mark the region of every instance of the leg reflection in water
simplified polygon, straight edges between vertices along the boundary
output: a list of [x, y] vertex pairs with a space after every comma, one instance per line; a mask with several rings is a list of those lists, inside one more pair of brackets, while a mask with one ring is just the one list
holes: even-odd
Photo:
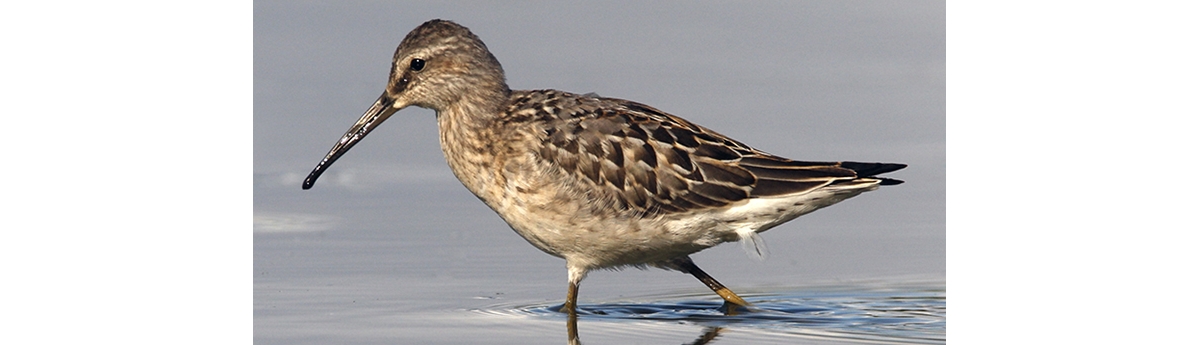
[[[578, 315], [576, 312], [568, 312], [567, 327], [568, 345], [578, 345], [582, 344], [578, 335], [578, 325], [577, 327]], [[718, 337], [724, 328], [720, 327], [710, 327], [705, 328], [703, 333], [694, 341], [690, 345], [702, 345], [709, 344]], [[728, 308], [732, 310], [736, 308]]]

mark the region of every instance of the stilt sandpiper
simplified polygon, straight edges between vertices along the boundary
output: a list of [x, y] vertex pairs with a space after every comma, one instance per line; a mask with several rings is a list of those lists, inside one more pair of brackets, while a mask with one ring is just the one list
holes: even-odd
[[435, 110], [442, 152], [455, 176], [535, 248], [566, 260], [569, 285], [563, 311], [575, 314], [578, 286], [591, 269], [654, 266], [692, 274], [723, 298], [728, 310], [749, 304], [696, 266], [688, 255], [724, 242], [743, 241], [753, 247], [761, 241], [758, 234], [792, 219], [884, 185], [900, 184], [899, 180], [875, 176], [905, 168], [906, 164], [797, 161], [772, 155], [645, 104], [625, 100], [551, 90], [509, 90], [500, 64], [478, 37], [464, 27], [446, 20], [431, 20], [411, 31], [397, 48], [386, 90], [320, 161], [302, 185], [307, 190], [329, 166], [395, 112], [411, 105]]

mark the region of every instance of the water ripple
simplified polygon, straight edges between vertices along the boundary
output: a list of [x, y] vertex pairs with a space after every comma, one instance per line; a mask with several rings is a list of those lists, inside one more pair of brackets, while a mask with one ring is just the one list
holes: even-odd
[[[945, 289], [922, 290], [901, 290], [785, 291], [751, 293], [741, 295], [755, 306], [750, 311], [736, 315], [725, 315], [718, 310], [722, 303], [710, 294], [683, 294], [641, 297], [634, 299], [650, 301], [643, 303], [616, 303], [584, 304], [579, 306], [579, 319], [615, 322], [640, 321], [659, 321], [682, 322], [717, 328], [748, 328], [795, 335], [853, 341], [939, 344], [945, 342]], [[557, 311], [561, 305], [497, 305], [477, 312], [565, 320], [565, 315]]]

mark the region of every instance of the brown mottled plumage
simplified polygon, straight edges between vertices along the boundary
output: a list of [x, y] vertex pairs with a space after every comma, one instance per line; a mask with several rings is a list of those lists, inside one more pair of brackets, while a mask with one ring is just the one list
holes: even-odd
[[901, 181], [874, 176], [904, 168], [905, 164], [840, 162], [802, 162], [771, 155], [657, 109], [631, 101], [550, 90], [514, 91], [508, 89], [501, 66], [482, 41], [466, 28], [448, 21], [430, 20], [408, 34], [395, 52], [391, 77], [385, 92], [351, 129], [340, 139], [304, 182], [304, 189], [310, 188], [321, 173], [362, 138], [398, 110], [413, 105], [436, 110], [442, 150], [455, 176], [533, 246], [566, 260], [569, 274], [568, 298], [562, 309], [574, 313], [579, 283], [590, 269], [654, 265], [693, 274], [725, 299], [729, 307], [749, 304], [695, 266], [687, 255], [721, 243], [740, 240], [758, 247], [758, 233], [810, 212], [883, 185], [900, 184]]

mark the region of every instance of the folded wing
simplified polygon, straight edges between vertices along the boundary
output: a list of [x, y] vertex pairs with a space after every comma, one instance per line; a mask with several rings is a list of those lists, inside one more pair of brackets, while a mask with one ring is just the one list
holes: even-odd
[[[852, 182], [858, 183], [879, 181], [883, 185], [902, 183], [898, 180], [874, 176], [904, 168], [905, 164], [844, 162], [813, 162], [795, 161], [765, 153], [707, 129], [643, 104], [617, 99], [579, 96], [545, 89], [533, 95], [540, 104], [553, 104], [566, 110], [554, 111], [535, 111], [546, 136], [545, 144], [539, 151], [540, 158], [601, 190], [589, 197], [613, 201], [624, 207], [648, 213], [673, 213], [725, 206], [744, 199], [802, 194], [833, 184]], [[549, 101], [541, 97], [555, 98]]]

